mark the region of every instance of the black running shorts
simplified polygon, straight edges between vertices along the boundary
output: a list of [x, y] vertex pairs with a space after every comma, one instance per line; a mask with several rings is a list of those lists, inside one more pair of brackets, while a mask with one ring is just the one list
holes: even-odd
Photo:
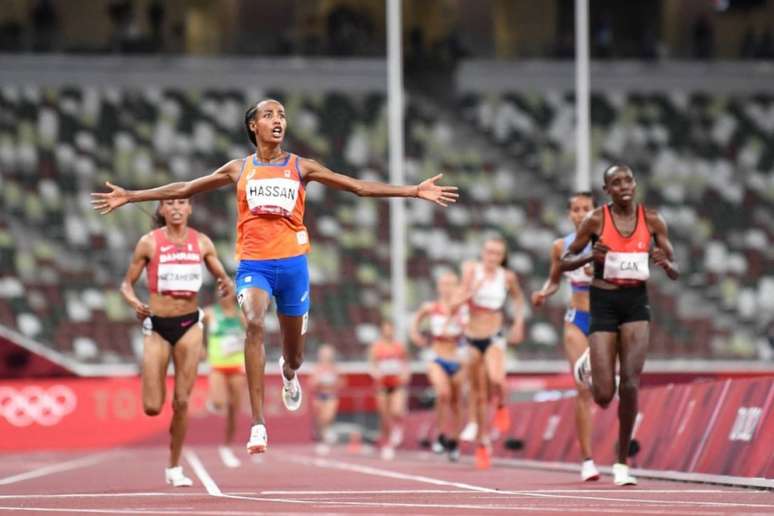
[[626, 323], [640, 321], [650, 321], [650, 310], [646, 285], [633, 287], [621, 288], [610, 290], [592, 286], [590, 290], [590, 310], [591, 318], [590, 333], [599, 332], [618, 332], [621, 325]]
[[152, 316], [145, 319], [143, 323], [144, 332], [148, 334], [152, 331], [157, 333], [172, 345], [174, 346], [187, 331], [194, 325], [200, 323], [201, 319], [201, 310], [177, 317], [164, 317]]

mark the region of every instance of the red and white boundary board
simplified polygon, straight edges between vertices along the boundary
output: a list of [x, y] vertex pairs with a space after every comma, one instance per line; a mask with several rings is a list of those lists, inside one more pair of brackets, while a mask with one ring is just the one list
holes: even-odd
[[[774, 376], [751, 379], [735, 379], [647, 388], [640, 391], [639, 410], [633, 434], [642, 447], [632, 461], [636, 467], [647, 470], [743, 477], [774, 478]], [[518, 451], [507, 451], [501, 446], [495, 446], [495, 456], [559, 463], [579, 463], [581, 456], [575, 432], [574, 411], [575, 397], [555, 401], [520, 403], [510, 406], [512, 425], [509, 436], [523, 441], [524, 447]], [[593, 455], [598, 465], [615, 463], [618, 434], [617, 410], [619, 404], [615, 401], [605, 410], [594, 406]], [[434, 416], [432, 412], [411, 413], [407, 443], [413, 443], [432, 435]]]
[[[166, 400], [161, 414], [155, 417], [146, 416], [143, 411], [140, 378], [69, 378], [38, 380], [17, 380], [0, 382], [0, 451], [76, 449], [94, 449], [136, 444], [162, 444], [168, 441], [167, 431], [171, 416], [172, 378], [167, 381]], [[264, 410], [268, 426], [283, 429], [271, 434], [272, 443], [295, 443], [309, 441], [311, 428], [311, 417], [306, 400], [299, 411], [290, 413], [282, 405], [280, 397], [281, 382], [278, 375], [267, 375]], [[201, 376], [196, 382], [189, 404], [190, 423], [186, 442], [191, 443], [218, 443], [224, 437], [224, 418], [206, 411], [207, 379]], [[240, 417], [237, 439], [247, 439], [250, 421], [246, 411]]]

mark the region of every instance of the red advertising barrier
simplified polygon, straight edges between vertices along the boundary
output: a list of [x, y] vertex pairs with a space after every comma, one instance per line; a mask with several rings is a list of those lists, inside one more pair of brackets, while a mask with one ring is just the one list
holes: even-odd
[[[645, 469], [746, 477], [774, 478], [774, 376], [750, 379], [733, 379], [647, 388], [640, 390], [639, 409], [634, 434], [641, 449], [632, 459], [633, 465]], [[520, 403], [511, 406], [512, 427], [509, 437], [521, 440], [524, 446], [520, 451], [509, 451], [500, 446], [495, 446], [495, 456], [576, 463], [582, 460], [575, 433], [574, 410], [575, 398], [564, 398], [557, 401]], [[618, 436], [617, 400], [607, 410], [594, 407], [593, 455], [597, 464], [611, 464], [615, 461]], [[409, 418], [410, 435], [427, 438], [433, 435], [433, 419], [430, 413], [412, 413]]]
[[[143, 411], [139, 378], [97, 378], [85, 379], [69, 378], [38, 380], [17, 380], [0, 382], [0, 451], [102, 448], [134, 444], [165, 443], [169, 440], [167, 431], [171, 416], [172, 378], [167, 382], [167, 399], [161, 414], [155, 417], [146, 416]], [[311, 430], [311, 417], [306, 400], [299, 411], [291, 413], [284, 409], [280, 397], [281, 382], [278, 375], [266, 375], [267, 387], [264, 407], [267, 426], [270, 432], [270, 443], [308, 442]], [[189, 404], [190, 422], [187, 439], [188, 443], [219, 443], [223, 436], [225, 423], [222, 417], [210, 413], [206, 410], [207, 378], [197, 379]], [[246, 411], [240, 417], [237, 439], [247, 441], [250, 421]]]

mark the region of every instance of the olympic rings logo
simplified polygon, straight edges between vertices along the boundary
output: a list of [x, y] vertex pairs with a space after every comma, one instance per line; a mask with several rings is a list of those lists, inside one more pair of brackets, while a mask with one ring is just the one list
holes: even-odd
[[0, 386], [0, 416], [13, 426], [24, 427], [36, 423], [42, 426], [54, 426], [65, 416], [73, 411], [77, 404], [77, 398], [75, 394], [69, 387], [60, 384], [52, 386], [46, 390], [37, 386], [29, 386], [19, 390], [9, 387]]

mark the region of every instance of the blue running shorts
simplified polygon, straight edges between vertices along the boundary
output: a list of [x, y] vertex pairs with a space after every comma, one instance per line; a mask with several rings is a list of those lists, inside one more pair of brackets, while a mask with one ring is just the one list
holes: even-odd
[[590, 325], [590, 314], [589, 312], [577, 310], [573, 308], [569, 308], [565, 315], [565, 321], [569, 323], [573, 324], [577, 327], [587, 336], [589, 335]]
[[236, 289], [238, 300], [242, 291], [249, 288], [259, 288], [265, 291], [275, 299], [278, 313], [288, 316], [302, 316], [308, 313], [310, 306], [310, 287], [307, 255], [300, 255], [294, 257], [264, 260], [241, 260], [236, 271]]

